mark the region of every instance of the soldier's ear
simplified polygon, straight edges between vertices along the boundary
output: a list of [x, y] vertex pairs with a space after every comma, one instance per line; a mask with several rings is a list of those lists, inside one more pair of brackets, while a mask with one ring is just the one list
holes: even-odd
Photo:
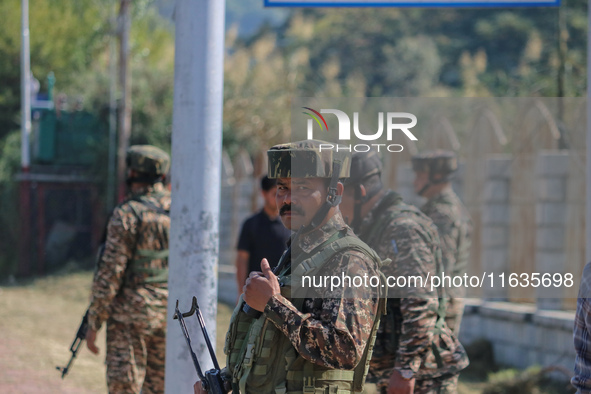
[[361, 192], [361, 197], [364, 198], [367, 196], [367, 192], [363, 184], [361, 184], [360, 183], [359, 188]]
[[337, 190], [336, 195], [343, 195], [344, 188], [343, 183], [339, 182], [337, 184], [337, 188], [336, 188]]

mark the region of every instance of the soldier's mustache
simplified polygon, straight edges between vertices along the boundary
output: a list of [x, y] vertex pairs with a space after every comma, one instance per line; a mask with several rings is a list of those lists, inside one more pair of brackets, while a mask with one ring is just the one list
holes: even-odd
[[281, 216], [288, 212], [292, 212], [303, 216], [305, 213], [302, 208], [298, 206], [294, 206], [291, 204], [286, 204], [281, 207], [279, 212]]

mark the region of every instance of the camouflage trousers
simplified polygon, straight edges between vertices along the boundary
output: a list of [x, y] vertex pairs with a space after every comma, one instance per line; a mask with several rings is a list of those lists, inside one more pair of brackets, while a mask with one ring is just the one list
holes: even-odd
[[[428, 380], [417, 380], [415, 383], [414, 394], [457, 394], [458, 376], [457, 374], [452, 376], [446, 376], [439, 378]], [[364, 387], [363, 394], [387, 394], [387, 387], [383, 385], [367, 382]]]
[[450, 377], [449, 376], [430, 380], [425, 380], [417, 381], [415, 386], [414, 394], [457, 394], [457, 390], [459, 374], [458, 376], [457, 374]]
[[452, 331], [454, 335], [459, 336], [460, 326], [464, 311], [464, 298], [450, 298], [447, 305], [445, 321], [447, 325]]
[[107, 382], [109, 393], [116, 394], [164, 394], [165, 339], [165, 319], [154, 327], [138, 329], [131, 324], [126, 324], [110, 319], [107, 323], [107, 353], [105, 362], [107, 367]]

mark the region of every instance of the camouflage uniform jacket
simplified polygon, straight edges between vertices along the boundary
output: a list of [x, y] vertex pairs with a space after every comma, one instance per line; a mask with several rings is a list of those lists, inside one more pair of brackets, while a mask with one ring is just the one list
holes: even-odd
[[[168, 249], [170, 220], [168, 216], [157, 212], [136, 199], [141, 198], [158, 207], [168, 210], [170, 206], [170, 194], [160, 182], [137, 193], [115, 208], [108, 224], [105, 248], [94, 275], [89, 312], [89, 327], [97, 331], [108, 318], [122, 323], [149, 318], [153, 315], [160, 315], [160, 310], [165, 312], [168, 293], [167, 283], [137, 284], [139, 279], [130, 272], [130, 264], [135, 256], [137, 250], [161, 250]], [[142, 268], [159, 269], [168, 268], [168, 260], [164, 258], [142, 262]]]
[[[464, 349], [444, 324], [439, 335], [435, 336], [435, 329], [439, 304], [437, 291], [430, 292], [428, 288], [409, 287], [403, 290], [389, 288], [388, 314], [383, 318], [378, 331], [368, 379], [376, 383], [381, 387], [387, 386], [392, 369], [396, 366], [398, 369], [411, 370], [417, 380], [429, 379], [451, 373], [456, 373], [468, 364]], [[428, 274], [432, 276], [437, 273], [439, 261], [439, 242], [437, 230], [430, 219], [420, 212], [418, 208], [404, 203], [398, 194], [389, 191], [375, 205], [362, 222], [358, 234], [383, 260], [388, 258], [393, 261], [382, 269], [386, 277], [411, 276], [421, 276], [425, 281]], [[373, 239], [366, 239], [374, 223], [379, 223], [377, 216], [386, 216], [392, 219]], [[437, 358], [432, 350], [433, 345], [445, 349], [441, 352], [443, 367], [437, 366]]]
[[[461, 276], [466, 273], [468, 263], [469, 251], [471, 240], [472, 224], [468, 212], [458, 197], [450, 187], [428, 200], [420, 210], [431, 218], [437, 227], [441, 243], [443, 269], [446, 275]], [[465, 288], [446, 288], [447, 294], [453, 298], [465, 296]]]
[[[304, 299], [301, 310], [298, 310], [290, 300], [281, 295], [275, 295], [268, 302], [264, 311], [268, 319], [287, 337], [299, 356], [313, 363], [327, 368], [352, 370], [361, 359], [376, 315], [378, 303], [375, 293], [370, 287], [345, 288], [331, 290], [325, 287], [312, 289], [313, 297]], [[320, 276], [345, 274], [351, 276], [378, 275], [377, 263], [359, 250], [344, 250], [336, 254], [320, 268], [316, 275]], [[299, 237], [292, 246], [292, 261], [295, 261], [300, 253], [309, 253], [331, 237], [338, 231], [354, 236], [353, 232], [345, 223], [340, 213], [336, 213], [325, 225]], [[342, 297], [345, 290], [348, 298]]]

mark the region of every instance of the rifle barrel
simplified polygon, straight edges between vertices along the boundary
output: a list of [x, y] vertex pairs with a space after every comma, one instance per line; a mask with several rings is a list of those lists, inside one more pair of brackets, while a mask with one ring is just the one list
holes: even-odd
[[192, 358], [195, 367], [200, 380], [204, 381], [204, 376], [197, 357], [192, 348], [191, 342], [187, 328], [183, 318], [183, 314], [179, 311], [178, 306], [178, 300], [176, 309], [175, 307], [175, 312], [176, 316], [179, 320], [180, 325], [187, 344], [189, 348]]
[[211, 357], [216, 370], [220, 370], [216, 355], [210, 340], [205, 324], [202, 314], [198, 305], [196, 297], [194, 295], [193, 301], [196, 306], [196, 311], [199, 323], [202, 331]]

